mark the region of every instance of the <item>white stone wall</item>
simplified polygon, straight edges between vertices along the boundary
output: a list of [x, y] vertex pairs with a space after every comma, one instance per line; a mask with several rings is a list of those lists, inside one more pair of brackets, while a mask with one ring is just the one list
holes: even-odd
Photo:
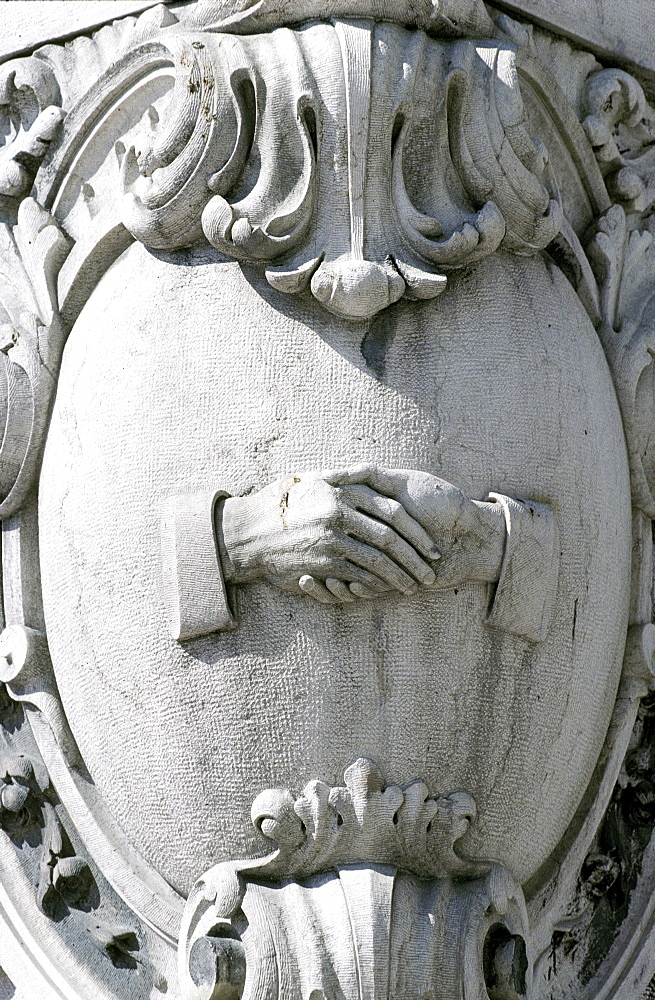
[[5, 59], [15, 54], [24, 52], [45, 43], [87, 32], [111, 20], [140, 12], [155, 4], [158, 0], [62, 0], [0, 0], [0, 58]]

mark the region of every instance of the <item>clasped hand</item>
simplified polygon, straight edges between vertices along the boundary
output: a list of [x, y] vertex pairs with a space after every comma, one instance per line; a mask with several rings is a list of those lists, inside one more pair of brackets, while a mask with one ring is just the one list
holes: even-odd
[[430, 474], [408, 470], [387, 470], [366, 464], [355, 468], [285, 477], [248, 496], [226, 499], [217, 513], [217, 537], [225, 581], [235, 584], [265, 580], [287, 592], [308, 594], [325, 605], [374, 598], [393, 590], [412, 595], [421, 587], [448, 588], [470, 580], [489, 581], [497, 580], [504, 550], [505, 524], [501, 505], [470, 500], [455, 486]]

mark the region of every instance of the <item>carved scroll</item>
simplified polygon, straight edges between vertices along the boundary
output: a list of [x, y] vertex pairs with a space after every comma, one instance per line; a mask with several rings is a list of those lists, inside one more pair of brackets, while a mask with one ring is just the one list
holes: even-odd
[[[296, 30], [278, 29], [269, 35], [238, 38], [221, 34], [170, 38], [166, 45], [175, 59], [177, 78], [172, 102], [123, 161], [123, 180], [126, 196], [123, 218], [128, 229], [148, 246], [161, 249], [184, 246], [201, 236], [229, 256], [266, 265], [268, 282], [279, 291], [296, 294], [307, 288], [330, 312], [356, 319], [369, 317], [400, 298], [431, 299], [444, 289], [448, 270], [469, 264], [499, 249], [529, 255], [548, 245], [560, 229], [563, 215], [550, 179], [546, 149], [529, 137], [516, 74], [514, 46], [492, 42], [439, 42], [392, 25], [342, 20]], [[419, 144], [433, 148], [420, 181], [407, 177]]]
[[[0, 155], [0, 205], [9, 226], [3, 251], [0, 311], [0, 518], [12, 517], [32, 495], [66, 335], [97, 280], [134, 237], [156, 252], [207, 244], [247, 268], [261, 269], [275, 293], [309, 295], [338, 317], [366, 321], [403, 298], [417, 302], [439, 296], [452, 273], [497, 252], [525, 256], [547, 251], [573, 283], [601, 339], [619, 398], [630, 456], [634, 505], [654, 519], [655, 332], [652, 221], [655, 125], [642, 88], [623, 70], [599, 69], [590, 54], [580, 54], [570, 91], [544, 98], [551, 75], [564, 48], [534, 43], [529, 29], [487, 11], [479, 0], [291, 0], [287, 2], [189, 4], [178, 16], [160, 7], [115, 34], [83, 81], [84, 59], [61, 47], [60, 66], [75, 65], [69, 90], [56, 77], [57, 56], [9, 62], [0, 71], [0, 98], [9, 138]], [[193, 888], [184, 913], [179, 950], [179, 986], [157, 970], [138, 996], [155, 989], [194, 999], [438, 997], [448, 1000], [515, 1000], [548, 991], [533, 984], [531, 934], [540, 917], [527, 913], [521, 887], [501, 865], [468, 858], [462, 840], [475, 823], [475, 802], [464, 792], [432, 796], [424, 783], [387, 787], [376, 765], [360, 759], [346, 773], [343, 787], [312, 781], [300, 794], [270, 789], [254, 800], [253, 823], [276, 849], [261, 859], [229, 860], [209, 870]], [[89, 918], [88, 939], [115, 969], [145, 969], [138, 954], [146, 929], [156, 938], [153, 963], [173, 962], [183, 898], [146, 865], [95, 798], [82, 794], [81, 766], [49, 666], [45, 637], [36, 629], [13, 624], [0, 641], [0, 677], [10, 698], [29, 705], [35, 730], [52, 728], [49, 778], [41, 761], [6, 745], [0, 779], [0, 826], [15, 845], [26, 830], [40, 851], [34, 903], [49, 917], [87, 905], [92, 859], [135, 920]], [[634, 683], [633, 713], [617, 708], [599, 772], [595, 805], [569, 858], [556, 858], [562, 886], [586, 854], [580, 878], [610, 889], [620, 864], [590, 846], [628, 742], [636, 701], [652, 689], [652, 628], [632, 623], [623, 679]], [[591, 233], [574, 213], [565, 219], [560, 193], [569, 181], [586, 190], [596, 219]], [[544, 121], [578, 154], [553, 169], [539, 124]], [[117, 108], [129, 93], [145, 128], [118, 124]], [[572, 930], [545, 905], [552, 885], [543, 888], [545, 937]], [[649, 761], [645, 736], [626, 772], [646, 782]], [[78, 854], [58, 816], [68, 810], [88, 857]], [[98, 177], [82, 153], [98, 142]], [[576, 833], [573, 823], [560, 852], [564, 856]], [[640, 512], [641, 545], [651, 528]], [[50, 783], [56, 770], [63, 810]], [[580, 902], [579, 924], [592, 918]]]
[[252, 804], [253, 823], [279, 847], [275, 853], [259, 860], [221, 863], [201, 877], [189, 897], [182, 922], [180, 945], [180, 979], [186, 1000], [209, 1000], [220, 997], [249, 1000], [319, 998], [341, 995], [353, 1000], [388, 1000], [395, 996], [417, 999], [433, 993], [444, 1000], [478, 1000], [487, 992], [497, 1000], [530, 996], [530, 964], [526, 948], [527, 918], [521, 888], [502, 866], [465, 860], [455, 846], [475, 819], [475, 803], [465, 792], [433, 798], [421, 780], [403, 788], [386, 785], [375, 763], [360, 758], [346, 770], [343, 788], [311, 781], [297, 798], [282, 788], [265, 791]]

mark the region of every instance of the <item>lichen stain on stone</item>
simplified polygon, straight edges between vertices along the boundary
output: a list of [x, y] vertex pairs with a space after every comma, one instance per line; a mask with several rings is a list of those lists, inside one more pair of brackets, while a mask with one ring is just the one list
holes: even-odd
[[282, 523], [283, 530], [288, 530], [288, 526], [285, 519], [286, 512], [288, 508], [289, 493], [287, 490], [281, 497], [279, 506], [280, 508], [280, 515]]
[[[285, 516], [289, 505], [289, 489], [282, 494], [279, 504], [280, 510], [280, 514], [283, 530], [288, 530], [288, 525], [286, 522]], [[295, 485], [300, 482], [299, 478], [295, 476], [288, 478], [292, 479], [292, 485]]]

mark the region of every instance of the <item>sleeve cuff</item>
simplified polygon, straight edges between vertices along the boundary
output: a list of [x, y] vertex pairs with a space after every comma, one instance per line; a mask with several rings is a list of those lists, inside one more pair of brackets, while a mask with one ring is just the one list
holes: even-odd
[[500, 503], [503, 507], [507, 532], [505, 548], [500, 575], [486, 620], [487, 625], [522, 637], [532, 642], [539, 642], [545, 639], [552, 615], [557, 587], [559, 564], [559, 534], [553, 512], [548, 506], [531, 501], [519, 500], [491, 492], [486, 501]]
[[162, 514], [162, 564], [163, 594], [170, 634], [177, 641], [189, 640], [212, 632], [236, 627], [236, 622], [230, 610], [218, 554], [215, 535], [214, 512], [216, 503], [230, 495], [221, 491], [214, 491], [171, 497], [166, 500]]

